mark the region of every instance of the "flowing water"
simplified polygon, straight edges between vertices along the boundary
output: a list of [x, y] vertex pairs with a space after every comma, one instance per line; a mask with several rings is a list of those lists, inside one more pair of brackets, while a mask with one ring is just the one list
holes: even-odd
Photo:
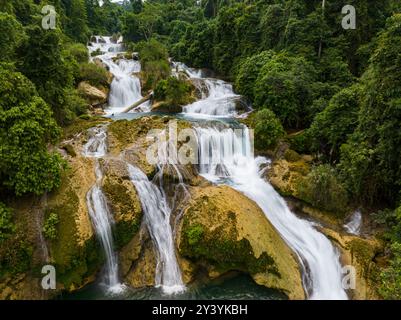
[[[123, 58], [124, 53], [124, 47], [121, 39], [116, 43], [113, 44], [110, 37], [101, 37], [102, 42], [99, 41], [100, 37], [96, 37], [97, 41], [89, 46], [89, 52], [91, 53], [97, 50], [101, 50], [102, 54], [91, 59], [99, 58], [107, 67], [114, 77], [110, 89], [108, 108], [105, 110], [107, 115], [111, 115], [122, 112], [136, 102], [143, 98], [141, 92], [141, 84], [139, 78], [135, 75], [141, 71], [141, 66], [139, 61]], [[146, 102], [136, 108], [133, 112], [145, 112], [150, 110], [150, 104]]]
[[163, 190], [150, 181], [144, 173], [138, 168], [128, 164], [129, 175], [132, 182], [135, 186], [139, 196], [145, 215], [145, 220], [152, 239], [156, 247], [158, 256], [157, 258], [156, 279], [155, 278], [156, 287], [161, 287], [166, 294], [179, 293], [185, 290], [185, 286], [182, 280], [181, 272], [176, 258], [175, 247], [170, 218], [171, 218], [171, 210], [164, 194]]
[[233, 117], [237, 116], [237, 112], [236, 107], [239, 102], [240, 96], [234, 93], [232, 85], [220, 79], [210, 78], [203, 77], [202, 71], [189, 68], [184, 64], [176, 62], [174, 66], [175, 70], [183, 72], [187, 74], [200, 93], [201, 99], [189, 105], [183, 107], [183, 112], [188, 115], [205, 117], [203, 116], [226, 117]]
[[360, 211], [358, 210], [354, 212], [350, 218], [349, 222], [343, 226], [348, 233], [356, 235], [360, 235], [362, 224], [362, 215]]
[[[325, 236], [316, 230], [313, 223], [299, 218], [291, 212], [284, 200], [263, 177], [264, 169], [269, 162], [266, 158], [253, 156], [253, 139], [247, 127], [243, 126], [242, 130], [235, 130], [231, 127], [214, 125], [212, 121], [196, 128], [198, 142], [199, 164], [199, 170], [202, 175], [209, 180], [216, 183], [227, 183], [257, 203], [271, 223], [275, 226], [281, 236], [297, 255], [302, 269], [304, 286], [309, 299], [347, 299], [347, 295], [342, 286], [342, 267], [339, 260], [339, 253]], [[232, 87], [216, 82], [214, 86], [207, 97], [184, 108], [184, 113], [191, 115], [195, 113], [222, 116], [233, 116], [233, 109], [220, 101], [227, 102], [235, 95], [232, 91]], [[192, 78], [203, 76], [182, 64], [178, 66]], [[204, 79], [205, 84], [209, 86], [209, 79]]]
[[84, 148], [83, 156], [96, 158], [95, 175], [96, 173], [96, 184], [87, 192], [86, 200], [89, 213], [94, 229], [100, 241], [106, 257], [105, 276], [103, 280], [108, 292], [115, 294], [123, 291], [124, 286], [120, 284], [118, 274], [118, 260], [113, 248], [112, 226], [114, 221], [108, 207], [106, 199], [100, 187], [103, 175], [99, 165], [98, 158], [105, 156], [107, 151], [106, 138], [107, 140], [106, 127], [96, 127], [89, 130], [89, 135], [90, 137]]
[[[341, 265], [339, 261], [339, 254], [327, 238], [315, 229], [315, 224], [299, 218], [291, 212], [284, 200], [264, 178], [264, 171], [269, 162], [266, 158], [253, 156], [252, 137], [249, 130], [245, 126], [239, 131], [228, 125], [216, 125], [214, 119], [238, 117], [237, 102], [240, 97], [234, 93], [231, 85], [221, 80], [208, 77], [200, 70], [191, 69], [182, 64], [176, 63], [174, 73], [185, 72], [197, 88], [201, 96], [200, 100], [183, 108], [183, 117], [190, 119], [199, 117], [211, 120], [195, 127], [199, 149], [199, 171], [206, 178], [215, 183], [226, 183], [256, 202], [286, 242], [293, 250], [298, 257], [302, 271], [305, 290], [309, 299], [348, 299], [342, 287]], [[171, 217], [172, 211], [162, 187], [148, 180], [145, 174], [136, 167], [128, 165], [130, 177], [139, 194], [148, 228], [157, 251], [156, 286], [162, 288], [165, 293], [182, 293], [185, 289], [176, 257]], [[140, 70], [139, 62], [122, 59], [117, 62], [112, 61], [123, 49], [121, 44], [112, 44], [109, 38], [105, 38], [105, 43], [95, 43], [91, 48], [91, 53], [98, 48], [105, 52], [99, 57], [108, 67], [115, 77], [111, 87], [108, 114], [120, 112], [141, 98], [139, 79], [134, 74]], [[95, 227], [102, 241], [109, 260], [107, 268], [113, 271], [113, 257], [110, 227], [112, 223], [98, 182], [88, 194], [88, 204]], [[94, 134], [95, 139], [90, 139], [85, 147], [85, 155], [95, 157], [101, 157], [107, 152], [101, 130]], [[134, 110], [141, 112], [150, 110], [149, 104], [145, 104]], [[111, 249], [109, 255], [106, 248], [108, 244]], [[159, 166], [159, 173], [165, 169]], [[109, 274], [108, 279], [114, 278]]]
[[312, 223], [296, 217], [289, 209], [285, 201], [263, 177], [263, 172], [262, 168], [268, 164], [268, 160], [262, 157], [253, 158], [249, 131], [245, 126], [241, 135], [230, 128], [220, 129], [215, 127], [201, 128], [196, 128], [198, 138], [199, 152], [200, 173], [209, 180], [216, 183], [227, 183], [257, 203], [288, 245], [294, 250], [298, 257], [303, 271], [305, 288], [310, 299], [346, 299], [347, 295], [342, 287], [341, 265], [339, 261], [339, 254], [326, 237], [315, 229]]

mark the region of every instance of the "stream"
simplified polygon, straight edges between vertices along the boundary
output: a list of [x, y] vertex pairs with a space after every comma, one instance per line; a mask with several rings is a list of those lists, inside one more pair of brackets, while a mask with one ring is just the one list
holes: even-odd
[[[224, 81], [205, 76], [201, 70], [191, 69], [181, 63], [173, 63], [173, 72], [185, 72], [201, 93], [201, 99], [183, 108], [183, 112], [176, 116], [193, 122], [198, 144], [199, 163], [198, 168], [201, 175], [215, 184], [227, 184], [245, 195], [259, 205], [265, 215], [298, 258], [303, 277], [303, 284], [308, 299], [347, 299], [347, 295], [342, 286], [342, 277], [339, 253], [327, 237], [317, 230], [314, 223], [297, 217], [289, 208], [284, 200], [264, 178], [264, 170], [269, 163], [269, 159], [253, 156], [252, 135], [246, 126], [238, 124], [235, 119], [244, 115], [237, 107], [241, 97], [234, 93], [232, 86]], [[171, 298], [200, 299], [280, 299], [284, 298], [280, 293], [257, 285], [248, 277], [243, 275], [205, 284], [200, 282], [185, 288], [177, 262], [174, 243], [174, 231], [170, 221], [171, 210], [161, 187], [149, 181], [145, 174], [137, 168], [128, 166], [130, 177], [140, 196], [148, 229], [157, 252], [156, 287], [138, 290], [127, 288], [111, 298], [138, 299]], [[129, 113], [120, 112], [142, 98], [140, 82], [135, 73], [140, 71], [140, 62], [132, 60], [115, 59], [123, 50], [122, 40], [113, 44], [108, 36], [89, 47], [91, 53], [99, 48], [105, 53], [97, 57], [105, 64], [114, 75], [106, 114], [113, 119], [131, 119], [151, 114], [149, 103], [145, 103]], [[118, 281], [118, 271], [113, 267], [118, 265], [112, 247], [110, 226], [113, 222], [107, 209], [103, 205], [101, 189], [96, 184], [88, 194], [88, 205], [94, 227], [101, 241], [107, 257], [106, 278], [109, 287], [121, 286]], [[98, 158], [106, 155], [107, 147], [102, 141], [106, 135], [104, 131], [94, 132], [94, 138], [87, 143], [84, 152], [86, 156]], [[106, 296], [98, 290], [100, 281], [66, 298], [85, 298], [102, 299]], [[97, 169], [97, 178], [101, 179], [101, 172]], [[242, 130], [234, 130], [232, 123]]]

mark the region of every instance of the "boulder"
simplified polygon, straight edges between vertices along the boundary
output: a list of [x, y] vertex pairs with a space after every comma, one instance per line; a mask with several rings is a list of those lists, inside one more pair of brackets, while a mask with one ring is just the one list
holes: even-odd
[[107, 159], [102, 162], [102, 168], [104, 176], [102, 183], [102, 189], [109, 202], [109, 206], [113, 214], [115, 224], [113, 232], [115, 245], [117, 249], [121, 248], [131, 241], [131, 240], [139, 230], [142, 218], [142, 210], [139, 197], [135, 188], [130, 180], [126, 163], [119, 159]]
[[191, 199], [184, 210], [177, 238], [177, 246], [181, 255], [199, 267], [207, 270], [210, 277], [217, 277], [229, 271], [240, 271], [250, 274], [257, 283], [264, 286], [282, 291], [291, 299], [304, 299], [305, 295], [303, 290], [300, 270], [295, 256], [256, 204], [245, 196], [227, 186], [208, 186], [190, 188]]
[[107, 101], [107, 94], [99, 89], [90, 85], [89, 83], [85, 82], [81, 82], [78, 87], [78, 90], [81, 95], [82, 96], [92, 105], [96, 106], [97, 105], [105, 104]]

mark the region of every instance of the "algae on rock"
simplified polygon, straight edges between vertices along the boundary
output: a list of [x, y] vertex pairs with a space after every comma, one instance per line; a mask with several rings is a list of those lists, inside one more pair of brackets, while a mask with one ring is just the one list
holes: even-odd
[[227, 186], [208, 186], [203, 188], [195, 187], [190, 189], [192, 198], [184, 211], [177, 241], [180, 254], [200, 266], [206, 267], [213, 277], [217, 276], [232, 270], [241, 271], [250, 274], [258, 284], [283, 291], [292, 299], [303, 299], [305, 295], [303, 290], [301, 276], [297, 261], [294, 255], [256, 204], [240, 193]]

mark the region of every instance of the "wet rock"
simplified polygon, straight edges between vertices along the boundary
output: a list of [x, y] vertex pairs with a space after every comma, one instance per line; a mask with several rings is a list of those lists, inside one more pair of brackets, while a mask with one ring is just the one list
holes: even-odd
[[227, 186], [210, 186], [201, 188], [197, 187], [191, 188], [191, 199], [184, 211], [177, 238], [179, 253], [185, 258], [196, 264], [200, 268], [207, 268], [210, 277], [217, 277], [231, 270], [246, 272], [252, 276], [257, 283], [267, 287], [277, 289], [285, 293], [292, 299], [301, 299], [305, 297], [300, 273], [297, 261], [294, 255], [256, 204], [240, 193]]
[[78, 86], [78, 90], [81, 95], [92, 105], [99, 105], [103, 104], [107, 102], [107, 94], [99, 89], [90, 85], [89, 83], [85, 82], [81, 82]]

